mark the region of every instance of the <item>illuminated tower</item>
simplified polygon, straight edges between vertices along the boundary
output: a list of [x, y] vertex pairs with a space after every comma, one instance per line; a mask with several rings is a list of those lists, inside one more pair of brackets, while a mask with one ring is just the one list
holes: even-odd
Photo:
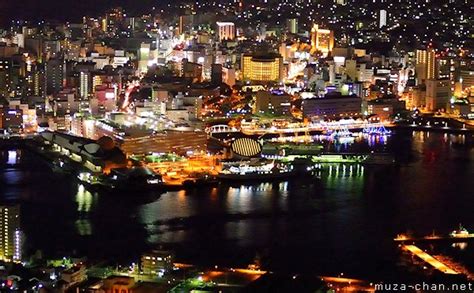
[[20, 205], [1, 205], [0, 208], [0, 259], [6, 261], [21, 262], [22, 233], [20, 229]]
[[331, 52], [334, 46], [334, 36], [333, 31], [325, 29], [320, 29], [318, 25], [316, 23], [311, 30], [311, 41], [312, 51], [319, 51], [323, 53], [323, 55], [328, 55], [329, 52]]

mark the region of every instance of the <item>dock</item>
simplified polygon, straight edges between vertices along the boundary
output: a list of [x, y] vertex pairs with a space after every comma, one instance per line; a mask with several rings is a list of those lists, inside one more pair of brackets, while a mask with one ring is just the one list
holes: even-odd
[[460, 273], [449, 267], [445, 264], [444, 263], [425, 252], [418, 247], [414, 245], [403, 245], [401, 248], [410, 252], [414, 255], [426, 262], [436, 269], [446, 274], [450, 274], [455, 275]]

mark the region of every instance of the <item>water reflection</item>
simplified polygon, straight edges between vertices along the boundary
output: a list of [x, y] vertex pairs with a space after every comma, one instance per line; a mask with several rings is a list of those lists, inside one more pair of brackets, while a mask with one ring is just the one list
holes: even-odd
[[87, 191], [83, 185], [79, 183], [75, 199], [77, 206], [77, 210], [79, 217], [75, 222], [75, 226], [78, 234], [82, 236], [88, 236], [93, 234], [93, 231], [91, 221], [89, 217], [89, 214], [94, 207], [95, 197], [91, 192]]
[[12, 165], [13, 165], [17, 164], [18, 156], [18, 151], [16, 150], [9, 150], [8, 153], [7, 164]]
[[0, 150], [0, 165], [5, 164], [11, 166], [11, 167], [20, 163], [22, 158], [22, 151], [19, 149], [16, 149], [12, 150]]
[[93, 206], [94, 202], [94, 195], [92, 195], [92, 193], [85, 189], [85, 187], [81, 184], [79, 184], [75, 199], [78, 207], [77, 206], [77, 211], [81, 213], [87, 213], [91, 211], [91, 207]]
[[458, 243], [453, 243], [452, 246], [454, 248], [458, 248], [460, 250], [464, 250], [468, 247], [468, 243], [466, 242], [456, 242]]

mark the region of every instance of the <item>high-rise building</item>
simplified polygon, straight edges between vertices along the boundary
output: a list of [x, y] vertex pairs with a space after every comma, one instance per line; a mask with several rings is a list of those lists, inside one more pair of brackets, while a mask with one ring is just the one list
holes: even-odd
[[288, 32], [290, 32], [292, 34], [297, 34], [298, 32], [298, 19], [296, 18], [289, 18], [291, 19], [287, 19], [287, 26]]
[[474, 87], [474, 70], [464, 69], [463, 68], [460, 72], [459, 76], [459, 81], [462, 87], [462, 90], [465, 90], [463, 89]]
[[45, 70], [46, 78], [46, 88], [47, 94], [51, 94], [59, 92], [63, 86], [64, 72], [65, 68], [63, 60], [57, 59], [50, 59], [46, 64]]
[[218, 36], [220, 41], [225, 40], [233, 40], [235, 37], [235, 24], [232, 22], [217, 22], [218, 32]]
[[329, 52], [331, 52], [334, 46], [334, 36], [333, 31], [326, 29], [321, 29], [320, 30], [319, 25], [315, 24], [311, 30], [311, 41], [312, 51], [319, 51], [323, 53], [324, 55], [328, 55]]
[[20, 229], [20, 205], [0, 205], [0, 259], [5, 261], [9, 261], [20, 262], [22, 257], [21, 251], [22, 243], [22, 233]]
[[194, 22], [194, 15], [181, 15], [179, 18], [179, 23], [178, 32], [180, 35], [188, 32], [191, 30]]
[[81, 98], [86, 98], [89, 96], [91, 84], [91, 76], [89, 72], [81, 71], [79, 74], [79, 78], [80, 84], [79, 91]]
[[0, 59], [0, 95], [7, 96], [8, 96], [10, 91], [11, 85], [10, 81], [11, 65], [11, 61], [8, 59]]
[[429, 48], [426, 50], [416, 50], [416, 71], [418, 83], [422, 83], [428, 79], [434, 79], [438, 78], [437, 74], [436, 57], [436, 53], [433, 48]]
[[140, 45], [139, 54], [138, 68], [140, 72], [147, 72], [148, 68], [148, 65], [150, 61], [151, 45], [147, 43], [143, 43]]
[[437, 80], [439, 79], [427, 79], [426, 82], [426, 107], [428, 111], [437, 111], [442, 109], [446, 110], [451, 98], [451, 85], [449, 79]]
[[223, 79], [223, 68], [222, 64], [212, 64], [211, 69], [211, 84], [215, 85], [219, 85], [222, 83]]
[[434, 79], [438, 78], [437, 73], [436, 53], [435, 52], [433, 49], [429, 49], [427, 52], [426, 67], [427, 68], [426, 73], [427, 73], [426, 76], [427, 79]]
[[387, 25], [387, 11], [382, 9], [382, 10], [379, 11], [379, 28], [381, 28]]

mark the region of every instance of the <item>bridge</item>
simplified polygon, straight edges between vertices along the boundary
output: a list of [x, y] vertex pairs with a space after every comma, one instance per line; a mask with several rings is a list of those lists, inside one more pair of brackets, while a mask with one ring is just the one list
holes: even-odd
[[233, 127], [223, 124], [218, 124], [220, 125], [214, 125], [206, 129], [206, 132], [211, 135], [213, 134], [220, 133], [226, 133], [239, 132], [239, 130]]

